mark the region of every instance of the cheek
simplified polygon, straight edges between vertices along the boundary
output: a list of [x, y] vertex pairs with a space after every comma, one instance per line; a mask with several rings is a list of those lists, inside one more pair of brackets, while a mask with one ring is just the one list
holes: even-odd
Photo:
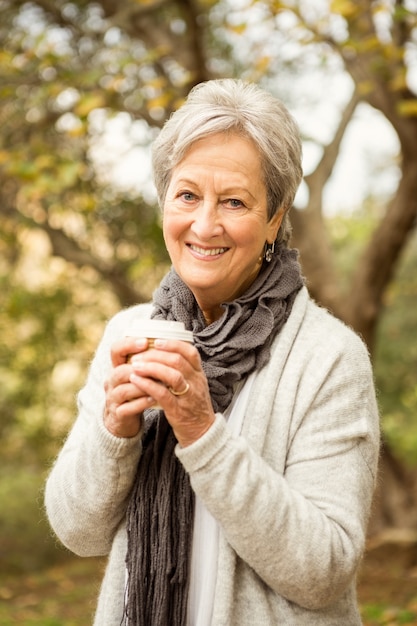
[[254, 224], [252, 225], [246, 225], [245, 228], [238, 228], [231, 235], [239, 249], [250, 257], [257, 256], [263, 248], [265, 241], [264, 233], [260, 229], [258, 224]]
[[165, 206], [162, 219], [162, 225], [164, 238], [170, 238], [172, 233], [176, 226], [176, 221], [172, 219], [172, 214], [169, 208]]
[[179, 215], [173, 216], [169, 210], [166, 212], [164, 211], [162, 227], [163, 231], [163, 235], [167, 248], [178, 240], [183, 232], [187, 229], [186, 225]]

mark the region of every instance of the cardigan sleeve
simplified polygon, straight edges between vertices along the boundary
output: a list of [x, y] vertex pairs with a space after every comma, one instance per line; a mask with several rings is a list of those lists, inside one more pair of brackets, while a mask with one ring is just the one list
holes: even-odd
[[[199, 440], [187, 448], [177, 448], [177, 454], [190, 475], [192, 486], [218, 521], [228, 542], [240, 558], [250, 566], [267, 585], [284, 598], [308, 609], [318, 609], [328, 605], [345, 590], [354, 578], [364, 547], [366, 529], [374, 487], [379, 441], [378, 416], [371, 369], [367, 352], [358, 337], [346, 329], [335, 344], [334, 337], [311, 351], [303, 340], [287, 360], [282, 375], [271, 368], [265, 373], [263, 385], [258, 386], [257, 405], [252, 415], [245, 415], [245, 420], [270, 420], [263, 442], [249, 440], [243, 435], [232, 437], [221, 415], [217, 415], [215, 425]], [[280, 379], [272, 406], [268, 407], [265, 399], [274, 376]]]
[[95, 556], [108, 554], [117, 528], [124, 517], [137, 464], [141, 451], [141, 433], [132, 438], [119, 438], [112, 435], [104, 426], [103, 417], [105, 402], [104, 382], [111, 370], [110, 347], [114, 340], [124, 332], [126, 311], [115, 316], [108, 325], [92, 362], [86, 383], [78, 396], [78, 416], [54, 464], [46, 482], [45, 501], [47, 515], [54, 532], [66, 547], [80, 556]]

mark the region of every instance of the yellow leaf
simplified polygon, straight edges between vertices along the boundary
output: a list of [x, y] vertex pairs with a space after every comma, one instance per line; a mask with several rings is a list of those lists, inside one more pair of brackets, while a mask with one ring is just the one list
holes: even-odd
[[363, 80], [357, 83], [358, 90], [360, 94], [360, 95], [365, 96], [369, 94], [373, 91], [375, 87], [374, 83], [370, 80]]
[[169, 104], [170, 100], [170, 95], [169, 93], [165, 93], [158, 96], [156, 97], [148, 100], [147, 105], [148, 109], [160, 108], [164, 108]]
[[256, 64], [256, 68], [259, 72], [263, 73], [267, 71], [271, 63], [271, 57], [269, 56], [262, 56], [261, 58], [257, 59]]
[[375, 36], [367, 36], [369, 37], [364, 37], [360, 39], [357, 43], [357, 48], [359, 52], [366, 52], [374, 50], [380, 48], [380, 43], [377, 37]]
[[165, 77], [161, 76], [156, 76], [146, 82], [146, 85], [155, 89], [163, 89], [166, 87], [167, 83]]
[[359, 9], [356, 3], [349, 0], [332, 0], [330, 4], [330, 9], [332, 13], [338, 14], [347, 19], [351, 18], [358, 13]]
[[34, 162], [34, 163], [36, 167], [39, 171], [49, 168], [54, 165], [55, 159], [52, 155], [44, 154], [37, 156], [36, 158]]
[[412, 99], [402, 100], [397, 104], [397, 109], [400, 115], [407, 117], [417, 117], [417, 98]]
[[[276, 15], [280, 12], [287, 11], [293, 12], [293, 11], [297, 12], [297, 8], [291, 0], [287, 1], [275, 0], [269, 0], [269, 4], [268, 7], [272, 13], [272, 14]], [[252, 0], [252, 5], [261, 4], [262, 7], [263, 2], [259, 0]]]
[[246, 31], [247, 27], [246, 23], [239, 23], [241, 24], [228, 25], [228, 30], [229, 30], [236, 34], [241, 35]]
[[66, 131], [68, 136], [71, 137], [75, 138], [84, 136], [86, 134], [86, 130], [82, 124], [81, 124], [69, 129]]
[[389, 81], [389, 86], [392, 91], [399, 91], [403, 89], [407, 88], [407, 77], [405, 69], [404, 71], [399, 72], [396, 76]]
[[81, 117], [85, 117], [93, 110], [100, 107], [104, 106], [105, 102], [104, 98], [102, 94], [97, 92], [85, 95], [81, 98], [74, 110], [75, 114]]

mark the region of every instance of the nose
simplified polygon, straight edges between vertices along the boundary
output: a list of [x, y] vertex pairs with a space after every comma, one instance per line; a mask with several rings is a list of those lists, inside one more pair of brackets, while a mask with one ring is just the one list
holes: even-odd
[[221, 235], [223, 232], [223, 228], [217, 199], [204, 199], [199, 203], [194, 212], [193, 217], [193, 222], [191, 228], [195, 235], [202, 241], [207, 241], [214, 237]]

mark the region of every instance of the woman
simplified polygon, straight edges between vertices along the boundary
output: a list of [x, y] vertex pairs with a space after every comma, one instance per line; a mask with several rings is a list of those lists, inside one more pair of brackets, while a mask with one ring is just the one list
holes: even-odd
[[[173, 267], [155, 293], [153, 303], [123, 310], [109, 323], [92, 364], [87, 383], [79, 395], [79, 415], [48, 479], [45, 502], [52, 526], [64, 544], [80, 556], [110, 555], [95, 617], [95, 625], [188, 626], [318, 625], [361, 624], [355, 597], [355, 576], [363, 551], [377, 464], [379, 431], [371, 368], [365, 346], [352, 331], [312, 302], [303, 283], [295, 251], [289, 249], [288, 212], [301, 179], [301, 149], [298, 129], [282, 103], [255, 86], [230, 79], [197, 85], [182, 108], [169, 119], [155, 143], [153, 157], [155, 180], [163, 216], [163, 232]], [[181, 321], [194, 335], [194, 345], [172, 340], [158, 340], [150, 350], [146, 339], [127, 337], [131, 320], [150, 317]]]

